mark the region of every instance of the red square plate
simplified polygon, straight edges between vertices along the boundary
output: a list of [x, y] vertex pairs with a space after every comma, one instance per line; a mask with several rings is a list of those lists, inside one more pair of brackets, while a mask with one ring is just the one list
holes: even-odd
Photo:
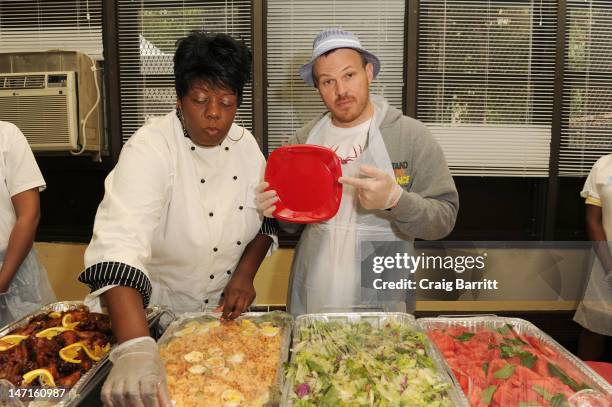
[[275, 217], [280, 220], [298, 223], [311, 223], [320, 222], [332, 218], [338, 211], [342, 195], [342, 185], [336, 181], [342, 174], [341, 165], [338, 157], [331, 149], [314, 145], [292, 145], [279, 148], [272, 152], [268, 158], [265, 174], [265, 179], [270, 185], [269, 189], [277, 191], [279, 199], [276, 203]]

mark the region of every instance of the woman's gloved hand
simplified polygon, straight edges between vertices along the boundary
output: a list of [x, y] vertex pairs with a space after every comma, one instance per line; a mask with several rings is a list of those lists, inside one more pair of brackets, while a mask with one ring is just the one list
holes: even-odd
[[109, 358], [113, 363], [113, 367], [102, 389], [102, 400], [105, 406], [120, 407], [124, 406], [137, 407], [172, 407], [167, 386], [165, 369], [159, 354], [157, 343], [150, 337], [139, 337], [127, 341], [117, 346], [110, 354]]
[[364, 208], [369, 210], [380, 209], [386, 209], [394, 207], [400, 199], [403, 190], [390, 175], [376, 167], [364, 164], [360, 166], [361, 173], [371, 178], [340, 177], [338, 180], [341, 184], [350, 185], [357, 188], [359, 200], [361, 204]]
[[262, 181], [256, 188], [256, 200], [257, 208], [265, 217], [273, 218], [273, 213], [276, 209], [275, 203], [278, 201], [278, 196], [275, 190], [271, 190], [265, 191], [269, 186], [268, 182]]

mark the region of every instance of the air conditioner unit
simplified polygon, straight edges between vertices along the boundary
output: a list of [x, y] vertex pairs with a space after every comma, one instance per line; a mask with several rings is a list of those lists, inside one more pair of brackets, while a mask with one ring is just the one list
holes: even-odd
[[10, 122], [16, 125], [23, 133], [34, 151], [63, 151], [76, 149], [79, 131], [78, 126], [78, 111], [76, 75], [74, 71], [60, 71], [58, 72], [9, 73], [0, 73], [0, 120]]

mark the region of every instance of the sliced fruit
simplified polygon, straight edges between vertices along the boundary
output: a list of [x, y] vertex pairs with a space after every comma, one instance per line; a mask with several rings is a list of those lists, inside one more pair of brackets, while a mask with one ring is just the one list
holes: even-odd
[[94, 361], [99, 361], [105, 354], [109, 352], [110, 348], [110, 343], [108, 343], [103, 347], [98, 346], [100, 345], [95, 345], [93, 349], [88, 348], [87, 346], [83, 345], [83, 349], [89, 358], [93, 360]]
[[80, 341], [75, 343], [67, 346], [63, 348], [58, 352], [60, 356], [64, 361], [77, 364], [81, 363], [82, 359], [76, 359], [80, 356], [79, 353], [84, 346]]
[[54, 319], [59, 318], [61, 317], [61, 313], [56, 311], [54, 311], [50, 313], [49, 312], [48, 317]]
[[72, 315], [70, 314], [66, 314], [62, 319], [62, 326], [69, 329], [73, 329], [81, 322], [72, 322]]
[[64, 327], [52, 327], [44, 330], [36, 334], [36, 337], [41, 338], [45, 338], [49, 339], [63, 332], [71, 330], [71, 329]]
[[23, 340], [27, 338], [27, 336], [23, 335], [7, 335], [1, 338], [0, 339], [0, 351], [4, 351], [9, 349], [17, 345]]
[[31, 383], [36, 379], [40, 379], [40, 383], [44, 386], [48, 387], [55, 386], [55, 382], [53, 376], [49, 370], [45, 369], [36, 369], [23, 374], [23, 380], [22, 385], [27, 385]]

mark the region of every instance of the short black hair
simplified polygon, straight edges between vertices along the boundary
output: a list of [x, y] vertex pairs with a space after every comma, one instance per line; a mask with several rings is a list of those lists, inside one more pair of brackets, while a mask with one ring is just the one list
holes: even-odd
[[[348, 49], [352, 49], [357, 52], [358, 52], [361, 58], [363, 67], [365, 68], [365, 67], [369, 61], [367, 59], [364, 53], [359, 50], [351, 48]], [[318, 86], [318, 80], [315, 74], [314, 69], [314, 63], [312, 66], [312, 70], [313, 82], [316, 89]], [[319, 57], [323, 56], [327, 57], [328, 55], [341, 48], [336, 48], [329, 50], [320, 55]]]
[[177, 47], [174, 57], [174, 70], [176, 94], [180, 98], [185, 96], [195, 81], [201, 80], [211, 86], [230, 89], [237, 95], [238, 105], [242, 102], [243, 89], [246, 83], [250, 80], [252, 60], [252, 53], [242, 41], [238, 41], [226, 34], [214, 34], [201, 31], [192, 31], [189, 35], [177, 41]]

